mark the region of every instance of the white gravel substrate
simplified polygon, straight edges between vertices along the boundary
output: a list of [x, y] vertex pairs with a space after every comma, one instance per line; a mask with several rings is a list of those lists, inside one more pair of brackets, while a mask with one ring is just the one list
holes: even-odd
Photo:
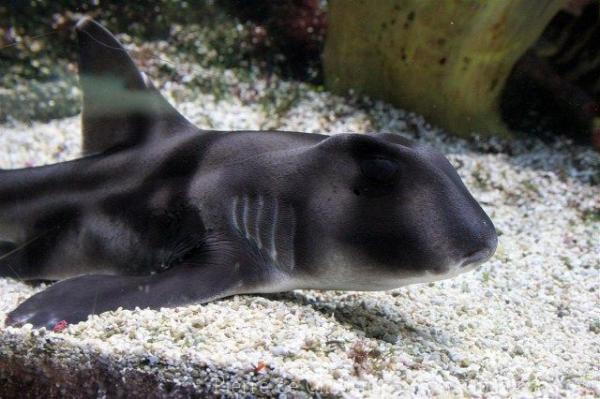
[[[243, 88], [241, 97], [217, 102], [206, 94], [191, 102], [179, 104], [178, 108], [201, 127], [221, 129], [257, 129], [263, 127], [312, 132], [345, 132], [392, 131], [426, 142], [446, 153], [501, 232], [497, 256], [474, 272], [449, 280], [383, 292], [300, 291], [276, 297], [241, 296], [206, 304], [154, 311], [146, 310], [108, 312], [58, 333], [9, 328], [0, 329], [0, 352], [7, 356], [41, 352], [33, 349], [50, 345], [54, 352], [66, 352], [64, 363], [95, 354], [120, 364], [151, 370], [162, 378], [200, 389], [208, 378], [197, 370], [210, 370], [212, 392], [254, 392], [254, 385], [223, 383], [216, 374], [229, 373], [235, 381], [271, 381], [268, 392], [296, 391], [352, 397], [429, 396], [516, 397], [600, 397], [600, 185], [600, 155], [562, 140], [550, 145], [535, 141], [462, 140], [451, 138], [418, 117], [379, 103], [368, 105], [303, 88], [286, 113], [277, 118], [243, 98], [245, 91], [256, 88], [260, 91], [265, 82], [257, 80], [252, 87]], [[0, 167], [6, 168], [45, 163], [76, 157], [79, 149], [80, 120], [76, 117], [45, 123], [0, 125]], [[10, 279], [0, 279], [0, 318], [38, 289]], [[295, 84], [281, 85], [283, 95]]]

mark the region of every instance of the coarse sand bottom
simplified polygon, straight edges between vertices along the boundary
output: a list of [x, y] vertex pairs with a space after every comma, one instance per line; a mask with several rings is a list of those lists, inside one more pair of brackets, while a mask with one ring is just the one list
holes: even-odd
[[[561, 139], [549, 145], [536, 140], [456, 139], [427, 124], [422, 118], [377, 102], [366, 104], [307, 89], [278, 120], [277, 129], [327, 133], [383, 131], [395, 132], [432, 145], [446, 154], [496, 225], [500, 243], [495, 257], [473, 272], [448, 280], [382, 292], [298, 291], [272, 296], [238, 296], [212, 303], [168, 309], [107, 312], [57, 333], [29, 328], [5, 328], [0, 321], [0, 397], [21, 394], [54, 396], [69, 395], [158, 397], [240, 393], [269, 396], [288, 392], [298, 396], [395, 397], [467, 396], [480, 397], [600, 397], [600, 220], [599, 154]], [[42, 123], [0, 125], [0, 168], [44, 164], [76, 157], [79, 151], [80, 118], [76, 117]], [[273, 119], [259, 108], [233, 99], [216, 101], [212, 96], [200, 96], [196, 101], [177, 104], [182, 113], [203, 128], [230, 129], [260, 129]], [[0, 279], [0, 320], [21, 302], [41, 289], [10, 279]]]

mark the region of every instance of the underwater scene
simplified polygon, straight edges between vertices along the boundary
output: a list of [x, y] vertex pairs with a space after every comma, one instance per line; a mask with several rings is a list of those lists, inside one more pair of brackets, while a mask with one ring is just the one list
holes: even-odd
[[174, 0], [140, 1], [8, 0], [0, 4], [0, 398], [193, 398], [197, 397], [364, 398], [599, 398], [600, 392], [600, 0], [506, 0], [502, 2], [463, 0]]

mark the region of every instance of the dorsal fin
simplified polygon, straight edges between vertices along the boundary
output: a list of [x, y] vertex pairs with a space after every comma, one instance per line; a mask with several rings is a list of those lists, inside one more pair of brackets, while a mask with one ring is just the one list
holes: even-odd
[[189, 121], [175, 110], [137, 67], [132, 59], [119, 41], [101, 25], [87, 17], [78, 23], [76, 27], [79, 43], [79, 60], [80, 82], [83, 94], [82, 126], [83, 134], [83, 154], [98, 153], [117, 146], [127, 146], [136, 144], [156, 135], [170, 134], [179, 129], [184, 129], [192, 125]]

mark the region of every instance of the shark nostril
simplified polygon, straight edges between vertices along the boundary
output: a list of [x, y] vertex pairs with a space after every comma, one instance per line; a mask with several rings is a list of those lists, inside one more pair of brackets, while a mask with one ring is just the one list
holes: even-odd
[[476, 263], [478, 264], [482, 263], [492, 257], [496, 250], [498, 243], [498, 238], [495, 230], [493, 227], [479, 235], [470, 243], [473, 245], [460, 262], [460, 267], [465, 267]]
[[488, 259], [493, 255], [496, 246], [489, 246], [475, 251], [473, 251], [466, 255], [461, 264], [461, 267], [465, 267], [474, 263], [479, 263]]

